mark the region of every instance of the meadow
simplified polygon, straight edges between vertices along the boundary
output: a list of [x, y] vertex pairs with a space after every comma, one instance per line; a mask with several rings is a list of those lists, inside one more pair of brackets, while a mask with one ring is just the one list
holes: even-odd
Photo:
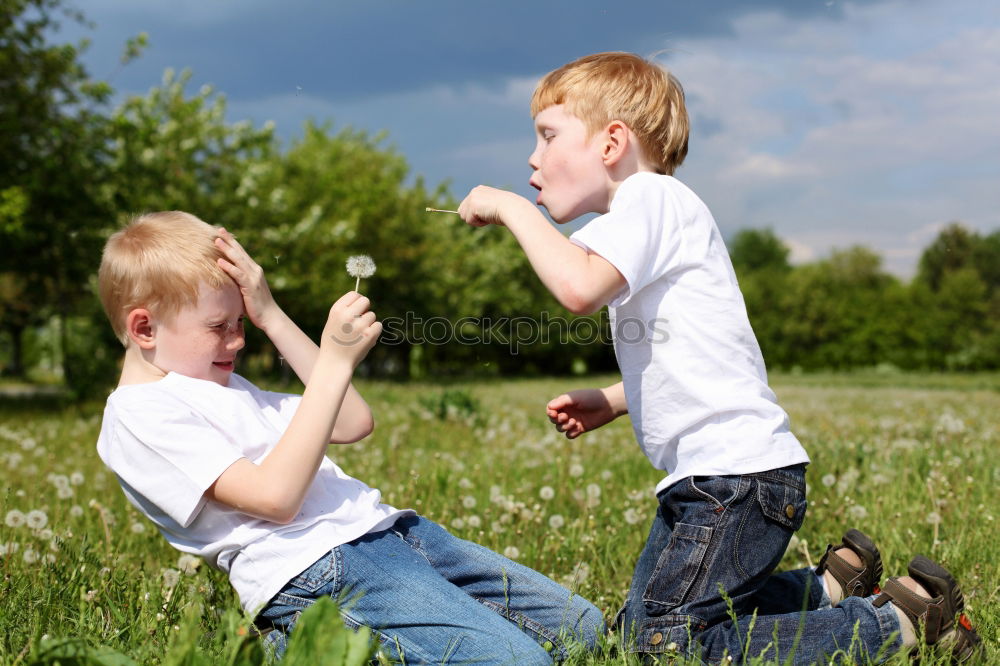
[[[639, 452], [627, 418], [570, 442], [554, 431], [544, 416], [543, 403], [566, 389], [612, 382], [610, 377], [480, 381], [439, 384], [359, 382], [376, 415], [376, 432], [361, 443], [331, 448], [330, 455], [349, 473], [380, 489], [389, 504], [414, 508], [463, 537], [472, 539], [556, 578], [596, 603], [610, 620], [620, 607], [655, 508], [652, 488], [661, 477]], [[0, 468], [2, 472], [0, 544], [3, 590], [0, 599], [0, 664], [58, 663], [65, 663], [138, 664], [253, 663], [256, 643], [224, 576], [169, 548], [159, 534], [128, 504], [113, 477], [94, 452], [103, 404], [64, 405], [55, 398], [8, 398], [0, 404]], [[807, 518], [781, 565], [787, 569], [816, 563], [827, 545], [852, 525], [872, 534], [882, 553], [887, 575], [902, 575], [912, 555], [923, 552], [948, 567], [964, 586], [967, 610], [988, 647], [991, 662], [999, 633], [997, 604], [1000, 585], [997, 487], [1000, 482], [1000, 375], [874, 375], [774, 376], [771, 382], [810, 456]], [[579, 655], [577, 663], [637, 664], [637, 660], [610, 648], [604, 655]]]

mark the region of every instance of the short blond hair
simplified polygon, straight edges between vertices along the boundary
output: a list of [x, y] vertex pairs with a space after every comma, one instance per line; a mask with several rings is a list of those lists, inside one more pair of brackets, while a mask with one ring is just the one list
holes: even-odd
[[218, 266], [217, 259], [224, 256], [214, 243], [219, 231], [193, 215], [178, 210], [144, 214], [135, 217], [123, 228], [112, 235], [105, 244], [98, 276], [100, 298], [116, 336], [127, 346], [126, 320], [129, 312], [136, 308], [146, 308], [159, 317], [170, 319], [184, 307], [197, 304], [201, 283], [213, 288], [221, 288], [232, 279]]
[[592, 135], [614, 120], [623, 121], [637, 137], [644, 156], [659, 174], [673, 174], [683, 161], [688, 151], [689, 123], [682, 86], [671, 73], [655, 63], [633, 54], [622, 52], [609, 52], [586, 56], [552, 71], [541, 79], [534, 92], [531, 103], [532, 118], [550, 106], [564, 104], [569, 112], [582, 120]]

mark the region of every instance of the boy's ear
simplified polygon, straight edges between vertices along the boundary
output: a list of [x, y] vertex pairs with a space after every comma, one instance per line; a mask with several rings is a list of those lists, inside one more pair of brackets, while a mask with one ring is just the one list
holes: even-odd
[[622, 159], [628, 151], [631, 141], [631, 133], [627, 125], [623, 122], [619, 120], [614, 120], [607, 125], [603, 133], [604, 144], [603, 145], [602, 156], [605, 166], [610, 167], [614, 165]]
[[126, 320], [126, 334], [130, 340], [134, 343], [141, 349], [154, 349], [156, 344], [155, 333], [150, 312], [144, 308], [135, 308], [128, 313]]

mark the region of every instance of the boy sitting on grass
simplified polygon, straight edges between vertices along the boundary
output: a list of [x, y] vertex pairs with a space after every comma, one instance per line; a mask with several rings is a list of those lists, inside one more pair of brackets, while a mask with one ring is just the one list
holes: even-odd
[[[200, 556], [228, 575], [245, 611], [257, 614], [257, 624], [278, 629], [267, 634], [278, 654], [299, 613], [323, 595], [336, 599], [348, 627], [370, 626], [390, 656], [411, 663], [546, 663], [565, 658], [574, 640], [592, 648], [604, 626], [601, 611], [543, 575], [473, 543], [460, 540], [430, 520], [380, 502], [380, 492], [347, 475], [326, 456], [328, 444], [356, 442], [373, 431], [372, 412], [351, 383], [352, 372], [375, 343], [382, 329], [364, 296], [350, 291], [332, 305], [318, 348], [274, 302], [260, 268], [229, 233], [182, 212], [162, 212], [141, 216], [107, 240], [99, 273], [101, 300], [126, 353], [119, 385], [108, 399], [97, 447], [102, 460], [115, 472], [127, 497], [178, 550]], [[237, 356], [244, 343], [244, 317], [263, 331], [306, 386], [303, 396], [263, 391], [233, 372]]]
[[[807, 664], [842, 649], [874, 657], [885, 644], [891, 652], [915, 647], [919, 633], [927, 644], [945, 643], [963, 658], [972, 654], [979, 640], [966, 621], [955, 618], [963, 608], [961, 591], [946, 570], [923, 557], [912, 560], [908, 577], [890, 580], [875, 599], [881, 566], [877, 550], [865, 534], [851, 529], [839, 547], [829, 549], [815, 575], [810, 569], [771, 577], [806, 512], [805, 467], [809, 460], [767, 384], [765, 368], [723, 240], [706, 205], [672, 174], [687, 155], [688, 119], [681, 84], [660, 66], [628, 53], [606, 53], [581, 58], [546, 75], [535, 90], [531, 106], [538, 142], [529, 160], [538, 201], [558, 224], [591, 212], [601, 214], [567, 239], [527, 200], [512, 193], [482, 186], [472, 189], [458, 211], [470, 225], [504, 224], [517, 239], [542, 282], [565, 307], [576, 314], [590, 314], [607, 304], [622, 381], [606, 388], [571, 391], [548, 402], [547, 414], [558, 430], [572, 439], [629, 412], [639, 445], [654, 466], [668, 474], [656, 487], [658, 506], [645, 548], [639, 556], [621, 618], [632, 649], [652, 655], [681, 651], [717, 664], [728, 655], [738, 660], [762, 656]], [[726, 599], [740, 619], [730, 622]], [[804, 599], [810, 612], [800, 615]]]

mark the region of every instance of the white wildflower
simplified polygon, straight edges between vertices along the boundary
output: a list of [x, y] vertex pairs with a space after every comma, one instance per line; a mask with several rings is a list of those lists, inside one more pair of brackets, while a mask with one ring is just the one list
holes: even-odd
[[144, 524], [137, 522], [133, 522], [130, 527], [131, 532], [135, 534], [140, 534], [144, 533], [146, 528]]
[[82, 516], [84, 512], [81, 506], [77, 505], [74, 505], [70, 508], [69, 513], [71, 517], [77, 518]]
[[848, 513], [851, 518], [855, 520], [862, 520], [868, 516], [868, 511], [864, 506], [860, 505], [854, 505], [848, 508]]
[[926, 517], [926, 522], [932, 525], [936, 525], [941, 523], [941, 516], [937, 511], [933, 511], [928, 513]]
[[201, 558], [190, 554], [185, 553], [179, 556], [177, 564], [177, 568], [183, 573], [187, 575], [192, 576], [196, 574], [201, 564]]
[[598, 498], [601, 496], [602, 490], [600, 486], [596, 483], [592, 483], [587, 485], [586, 489], [586, 493], [588, 497], [593, 498]]
[[72, 487], [67, 486], [57, 488], [57, 497], [60, 499], [68, 499], [74, 496], [74, 491]]
[[480, 517], [477, 515], [471, 515], [466, 519], [467, 525], [471, 528], [478, 529], [482, 523]]
[[165, 588], [172, 589], [179, 583], [180, 573], [177, 569], [170, 568], [162, 570], [161, 574], [163, 582]]
[[26, 518], [24, 513], [16, 509], [13, 509], [8, 511], [5, 517], [5, 524], [9, 527], [20, 527], [24, 525], [26, 521]]
[[40, 510], [32, 510], [27, 513], [25, 520], [28, 527], [35, 530], [39, 530], [43, 528], [47, 525], [48, 518], [45, 512]]
[[547, 501], [553, 499], [555, 495], [555, 492], [553, 488], [549, 486], [543, 486], [539, 491], [540, 498]]
[[369, 255], [356, 255], [348, 258], [346, 264], [347, 272], [352, 277], [356, 277], [356, 283], [355, 292], [359, 289], [360, 279], [369, 277], [375, 273], [376, 269], [376, 264]]
[[836, 482], [836, 476], [832, 474], [825, 474], [821, 480], [822, 484], [826, 487], [832, 487]]
[[84, 483], [85, 479], [84, 475], [81, 472], [77, 471], [70, 474], [69, 480], [72, 485], [80, 485]]
[[569, 471], [570, 476], [574, 477], [578, 477], [582, 476], [584, 472], [584, 468], [582, 464], [578, 463], [575, 463], [570, 466]]
[[462, 502], [463, 506], [468, 509], [471, 509], [475, 507], [477, 503], [475, 497], [470, 495], [463, 497]]
[[564, 526], [565, 522], [564, 517], [560, 514], [554, 514], [549, 517], [548, 523], [551, 529], [559, 529]]
[[29, 547], [25, 549], [22, 556], [25, 563], [30, 564], [35, 564], [38, 560], [38, 553], [34, 549]]
[[639, 523], [641, 520], [641, 514], [634, 508], [628, 508], [624, 513], [624, 519], [627, 524], [633, 525]]
[[519, 549], [515, 546], [509, 546], [504, 549], [503, 554], [506, 557], [513, 560], [518, 558], [520, 555]]
[[457, 530], [462, 530], [465, 526], [465, 521], [459, 517], [455, 517], [450, 523], [451, 528]]

